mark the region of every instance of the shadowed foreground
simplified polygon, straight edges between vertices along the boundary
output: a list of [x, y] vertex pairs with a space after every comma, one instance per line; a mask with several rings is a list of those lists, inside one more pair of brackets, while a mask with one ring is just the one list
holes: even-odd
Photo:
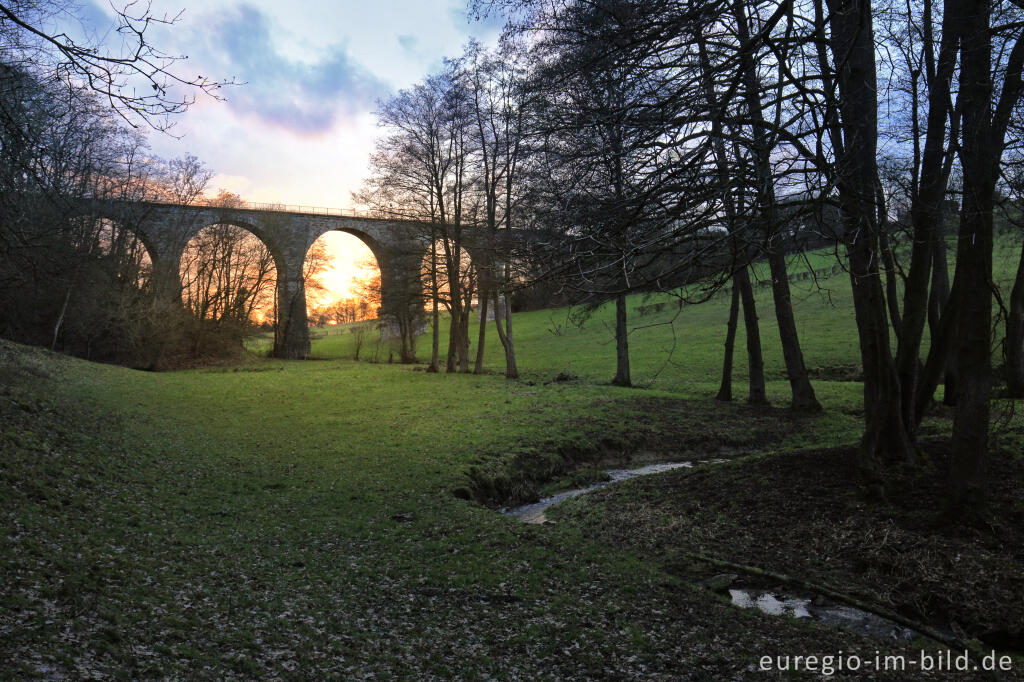
[[[486, 459], [510, 461], [527, 452], [523, 442], [602, 447], [593, 427], [599, 427], [609, 454], [608, 428], [631, 411], [631, 391], [581, 385], [525, 386], [493, 377], [436, 377], [404, 367], [347, 363], [261, 363], [238, 369], [156, 375], [88, 364], [4, 343], [2, 348], [4, 449], [0, 482], [5, 502], [0, 627], [5, 675], [19, 677], [357, 677], [405, 675], [419, 677], [765, 679], [756, 669], [761, 654], [875, 650], [879, 644], [847, 633], [738, 610], [669, 573], [654, 559], [591, 537], [569, 524], [530, 528], [451, 494], [471, 466], [486, 466]], [[438, 391], [438, 383], [458, 384], [459, 396]], [[630, 427], [654, 434], [656, 422]]]

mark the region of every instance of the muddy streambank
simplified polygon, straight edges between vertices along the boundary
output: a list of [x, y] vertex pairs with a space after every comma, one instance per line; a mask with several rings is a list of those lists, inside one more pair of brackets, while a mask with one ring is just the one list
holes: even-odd
[[[784, 615], [837, 627], [871, 637], [882, 642], [910, 642], [916, 639], [930, 638], [936, 643], [955, 642], [957, 638], [955, 634], [908, 622], [891, 613], [881, 615], [872, 610], [870, 605], [859, 603], [853, 605], [843, 599], [843, 595], [831, 595], [841, 601], [836, 603], [823, 594], [804, 589], [799, 597], [794, 593], [792, 581], [783, 581], [786, 588], [769, 590], [746, 587], [738, 574], [718, 573], [701, 582], [699, 586], [723, 594], [727, 592], [733, 604], [741, 608], [754, 608], [770, 615]], [[499, 510], [505, 515], [527, 524], [551, 524], [545, 513], [559, 504], [602, 488], [644, 476], [648, 476], [678, 469], [722, 463], [726, 460], [711, 460], [700, 462], [680, 462], [652, 464], [637, 468], [604, 470], [605, 479], [580, 488], [563, 491], [544, 498], [537, 502]]]
[[1024, 662], [1024, 458], [1005, 452], [994, 453], [989, 464], [989, 502], [967, 520], [952, 525], [939, 515], [943, 499], [943, 463], [949, 454], [945, 441], [926, 442], [925, 451], [933, 461], [919, 469], [894, 473], [891, 489], [902, 491], [885, 499], [870, 498], [860, 486], [853, 447], [769, 455], [635, 479], [627, 486], [608, 486], [546, 511], [556, 523], [661, 564], [668, 573], [736, 600], [736, 594], [793, 593], [793, 588], [765, 576], [731, 572], [713, 560], [748, 566], [822, 586], [977, 645], [1017, 656], [1017, 668]]
[[608, 479], [602, 471], [610, 469], [633, 469], [652, 464], [744, 457], [781, 442], [795, 432], [813, 427], [813, 419], [784, 409], [766, 406], [655, 398], [619, 400], [618, 419], [604, 423], [594, 420], [567, 425], [566, 432], [578, 434], [563, 440], [514, 445], [508, 451], [484, 453], [467, 471], [463, 483], [452, 490], [453, 495], [496, 509], [534, 503], [553, 494], [586, 486]]

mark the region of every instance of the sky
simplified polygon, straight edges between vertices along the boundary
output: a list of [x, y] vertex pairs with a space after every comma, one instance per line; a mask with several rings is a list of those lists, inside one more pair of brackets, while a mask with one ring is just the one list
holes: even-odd
[[[484, 44], [495, 44], [503, 20], [471, 21], [466, 17], [466, 0], [152, 0], [151, 12], [154, 17], [179, 17], [172, 26], [150, 25], [146, 39], [166, 54], [189, 57], [177, 66], [178, 74], [239, 83], [222, 89], [223, 102], [201, 95], [187, 112], [177, 117], [170, 134], [150, 132], [149, 139], [155, 155], [168, 159], [194, 154], [214, 173], [208, 195], [224, 188], [250, 202], [353, 209], [352, 192], [359, 189], [378, 130], [374, 114], [378, 101], [416, 83], [441, 66], [444, 58], [458, 56], [471, 36]], [[326, 234], [332, 263], [322, 278], [336, 297], [348, 297], [351, 278], [363, 274], [359, 264], [371, 254], [355, 237], [341, 233]], [[84, 30], [109, 43], [117, 37], [109, 31], [115, 16], [107, 0], [85, 0], [78, 17]], [[121, 8], [127, 0], [113, 0]]]
[[[222, 90], [225, 102], [200, 97], [188, 112], [178, 117], [171, 136], [155, 133], [149, 136], [155, 154], [167, 159], [194, 153], [214, 172], [213, 189], [227, 189], [249, 201], [344, 208], [352, 206], [351, 192], [359, 188], [377, 130], [374, 114], [378, 100], [410, 86], [441, 66], [443, 58], [457, 56], [471, 36], [485, 43], [494, 43], [502, 25], [500, 18], [484, 22], [467, 20], [464, 0], [301, 0], [289, 2], [278, 0], [153, 0], [152, 15], [181, 16], [172, 27], [153, 26], [150, 40], [165, 53], [189, 57], [178, 66], [181, 73], [239, 82]], [[82, 21], [101, 25], [113, 15], [105, 0], [91, 0]]]

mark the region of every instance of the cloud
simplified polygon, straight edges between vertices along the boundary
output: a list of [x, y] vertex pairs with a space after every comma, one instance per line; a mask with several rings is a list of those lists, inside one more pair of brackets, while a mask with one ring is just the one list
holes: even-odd
[[332, 129], [339, 118], [351, 118], [373, 107], [377, 99], [388, 94], [389, 89], [384, 83], [350, 57], [344, 45], [334, 45], [326, 48], [320, 60], [312, 63], [288, 57], [280, 50], [282, 37], [275, 35], [267, 15], [251, 5], [242, 5], [215, 15], [207, 28], [197, 35], [204, 47], [202, 62], [210, 61], [217, 73], [232, 74], [245, 83], [224, 90], [228, 108], [237, 113], [252, 116], [264, 123], [302, 134], [320, 134]]
[[448, 13], [453, 26], [461, 33], [475, 37], [482, 42], [492, 42], [501, 34], [507, 23], [508, 19], [500, 9], [492, 9], [473, 12], [468, 9], [465, 3], [458, 3], [450, 8]]
[[419, 42], [418, 38], [412, 35], [398, 35], [397, 40], [404, 53], [408, 55], [414, 55], [416, 54]]
[[74, 13], [79, 21], [81, 29], [86, 36], [103, 39], [116, 28], [117, 23], [111, 15], [98, 4], [89, 0], [75, 6]]

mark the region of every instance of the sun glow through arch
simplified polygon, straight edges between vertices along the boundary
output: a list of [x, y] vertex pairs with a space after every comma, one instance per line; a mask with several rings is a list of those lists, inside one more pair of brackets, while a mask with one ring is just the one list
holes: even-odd
[[373, 251], [360, 239], [354, 235], [334, 230], [320, 236], [308, 252], [313, 255], [318, 248], [322, 248], [323, 267], [311, 277], [307, 289], [307, 310], [311, 324], [328, 324], [376, 317], [379, 300], [379, 287], [380, 269]]

